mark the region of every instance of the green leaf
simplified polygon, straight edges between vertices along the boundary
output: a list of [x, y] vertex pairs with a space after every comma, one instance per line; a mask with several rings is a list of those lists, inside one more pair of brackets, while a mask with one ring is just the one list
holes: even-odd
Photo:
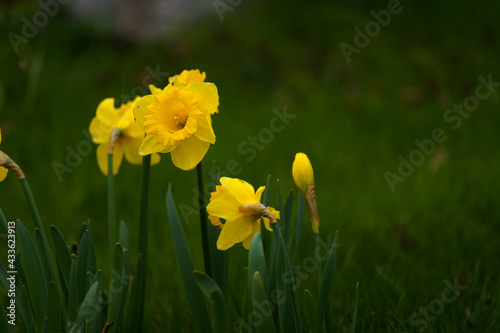
[[224, 295], [219, 287], [214, 280], [202, 272], [194, 270], [194, 276], [195, 280], [203, 293], [208, 300], [211, 307], [212, 329], [213, 332], [221, 333], [225, 333], [229, 332], [228, 311]]
[[290, 253], [292, 241], [293, 241], [293, 235], [290, 231], [291, 222], [292, 216], [293, 202], [294, 196], [294, 192], [290, 191], [287, 197], [283, 214], [284, 228], [284, 232], [285, 238], [287, 241], [287, 248], [289, 253]]
[[275, 234], [278, 243], [277, 260], [277, 265], [280, 266], [280, 261], [284, 261], [286, 265], [286, 270], [281, 267], [277, 274], [277, 281], [282, 281], [277, 283], [283, 283], [283, 279], [285, 284], [286, 285], [290, 284], [290, 286], [294, 308], [294, 315], [295, 327], [300, 331], [302, 331], [302, 323], [299, 302], [298, 303], [297, 289], [293, 275], [293, 271], [281, 231], [277, 223], [272, 223], [271, 225]]
[[70, 333], [77, 332], [80, 328], [83, 325], [84, 321], [89, 321], [93, 319], [99, 309], [99, 304], [101, 293], [101, 288], [99, 288], [98, 282], [95, 282], [89, 289], [81, 305], [74, 325], [70, 328]]
[[255, 331], [258, 333], [265, 333], [276, 332], [273, 320], [272, 312], [270, 306], [267, 296], [267, 294], [263, 280], [259, 271], [254, 271], [252, 279], [252, 299], [253, 313], [259, 314], [262, 319], [262, 323], [254, 321]]
[[124, 271], [123, 250], [118, 242], [115, 246], [113, 253], [113, 267], [111, 272], [109, 299], [107, 318], [107, 323], [115, 325], [110, 327], [109, 332], [116, 332], [119, 315], [123, 292], [124, 282]]
[[252, 239], [249, 251], [248, 264], [249, 293], [249, 295], [254, 295], [252, 290], [253, 286], [253, 282], [252, 280], [256, 271], [260, 272], [259, 276], [265, 285], [267, 286], [268, 282], [267, 278], [266, 265], [264, 250], [262, 242], [261, 233], [257, 232]]
[[171, 230], [173, 243], [175, 251], [177, 263], [179, 267], [181, 279], [186, 295], [196, 328], [198, 332], [211, 332], [211, 328], [202, 294], [194, 279], [193, 273], [194, 269], [191, 257], [183, 229], [171, 193], [171, 186], [169, 185], [167, 196], [167, 209]]
[[77, 315], [77, 310], [79, 302], [78, 301], [78, 296], [77, 275], [76, 277], [77, 271], [77, 259], [76, 255], [72, 255], [72, 261], [70, 271], [70, 276], [68, 292], [68, 302], [69, 314], [70, 322], [75, 322]]
[[124, 222], [126, 221], [121, 220], [120, 225], [119, 243], [120, 243], [123, 249], [126, 250], [129, 248], [129, 234], [127, 224]]
[[47, 315], [49, 327], [48, 328], [50, 332], [62, 332], [63, 330], [61, 326], [62, 320], [61, 315], [62, 309], [62, 305], [60, 304], [58, 295], [56, 289], [55, 282], [51, 281], [49, 288], [47, 300]]
[[91, 272], [91, 273], [95, 275], [97, 271], [95, 247], [91, 229], [90, 223], [88, 220], [87, 224], [88, 236], [88, 245], [89, 243], [88, 250], [88, 257], [87, 270]]
[[8, 232], [8, 223], [6, 218], [1, 208], [0, 209], [0, 229], [3, 235], [7, 238]]
[[69, 285], [71, 265], [71, 255], [68, 247], [63, 237], [60, 233], [55, 226], [51, 226], [51, 232], [52, 240], [54, 245], [55, 253], [56, 260], [62, 277], [62, 280], [66, 287], [66, 289], [69, 289]]
[[317, 309], [317, 314], [315, 327], [315, 331], [319, 333], [325, 321], [325, 317], [330, 297], [332, 286], [333, 276], [335, 265], [335, 260], [337, 244], [337, 240], [338, 232], [337, 233], [329, 253], [323, 276], [323, 280], [321, 284], [318, 300]]
[[87, 277], [88, 265], [89, 243], [89, 235], [88, 231], [85, 231], [80, 241], [78, 249], [78, 255], [76, 277], [77, 281], [78, 293], [78, 304], [82, 303], [84, 298], [87, 293]]
[[19, 252], [22, 258], [23, 266], [26, 273], [27, 286], [33, 307], [34, 315], [37, 326], [40, 329], [45, 318], [47, 297], [47, 291], [44, 280], [42, 269], [37, 252], [28, 232], [20, 220], [17, 220], [16, 226], [17, 240], [17, 244]]
[[50, 277], [49, 265], [47, 259], [46, 254], [43, 247], [43, 242], [41, 238], [41, 234], [39, 229], [35, 228], [34, 235], [33, 240], [34, 238], [34, 244], [38, 254], [46, 286], [47, 290], [49, 288], [51, 276]]
[[356, 320], [357, 314], [358, 305], [359, 295], [359, 281], [356, 285], [356, 296], [355, 307], [353, 313], [353, 317], [352, 319], [350, 333], [355, 333]]
[[[121, 302], [119, 312], [119, 318], [124, 318], [125, 306], [128, 299], [127, 297], [129, 293], [131, 277], [132, 273], [131, 272], [130, 255], [128, 250], [124, 250], [123, 254], [124, 270], [124, 287], [122, 293]], [[117, 330], [120, 332], [124, 331], [123, 326], [126, 322], [124, 320], [120, 320], [117, 324], [118, 326]]]
[[26, 311], [25, 321], [25, 325], [24, 325], [27, 332], [27, 333], [31, 333], [34, 332], [35, 326], [34, 322], [33, 321], [33, 313], [30, 298], [27, 287], [23, 284], [21, 287], [21, 300], [23, 307]]
[[295, 237], [296, 241], [295, 242], [295, 246], [294, 263], [295, 263], [297, 256], [300, 238], [301, 230], [302, 226], [305, 201], [302, 195], [299, 193], [298, 197], [297, 212], [296, 218]]
[[[308, 314], [308, 320], [311, 328], [311, 332], [315, 330], [316, 313], [317, 309], [317, 304], [315, 299], [311, 292], [307, 289], [304, 292], [305, 305], [307, 314]], [[326, 330], [324, 326], [322, 332], [326, 332]]]

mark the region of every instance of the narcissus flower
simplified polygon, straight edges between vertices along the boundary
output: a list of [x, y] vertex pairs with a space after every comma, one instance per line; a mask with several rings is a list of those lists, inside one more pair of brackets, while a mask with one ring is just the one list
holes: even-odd
[[139, 149], [140, 155], [146, 155], [154, 153], [171, 153], [173, 163], [179, 168], [185, 170], [191, 170], [202, 160], [208, 150], [210, 145], [215, 143], [215, 135], [212, 128], [211, 115], [217, 112], [219, 98], [216, 85], [203, 82], [205, 75], [197, 71], [185, 71], [175, 77], [171, 78], [171, 83], [162, 90], [150, 85], [152, 94], [145, 96], [134, 102], [133, 110], [137, 123], [147, 133]]
[[292, 168], [292, 174], [296, 185], [305, 199], [308, 205], [309, 210], [311, 217], [312, 228], [314, 233], [319, 233], [319, 214], [318, 212], [315, 194], [315, 186], [313, 169], [310, 161], [306, 154], [302, 153], [297, 153], [294, 160]]
[[[240, 242], [247, 249], [249, 249], [251, 241], [256, 232], [260, 232], [260, 220], [263, 219], [266, 229], [272, 231], [269, 223], [275, 223], [280, 217], [279, 212], [270, 207], [266, 207], [260, 202], [265, 186], [261, 186], [255, 193], [254, 187], [245, 181], [233, 178], [222, 177], [220, 181], [222, 185], [216, 187], [216, 191], [211, 194], [210, 202], [207, 206], [207, 211], [212, 224], [222, 228], [221, 232], [217, 241], [217, 248], [220, 250], [225, 250]], [[225, 219], [225, 223], [221, 223], [221, 219]]]
[[[123, 104], [119, 108], [115, 108], [113, 98], [107, 98], [100, 103], [96, 111], [96, 116], [92, 119], [89, 130], [92, 136], [93, 141], [99, 145], [97, 149], [97, 157], [99, 168], [104, 175], [108, 175], [108, 156], [111, 134], [116, 127], [120, 132], [113, 148], [113, 175], [117, 174], [124, 156], [132, 164], [142, 164], [142, 157], [138, 152], [140, 146], [145, 135], [144, 131], [141, 128], [134, 120], [134, 116], [132, 110], [133, 101]], [[153, 154], [151, 161], [152, 164], [157, 164], [160, 160], [159, 154]], [[138, 96], [135, 100], [139, 100]]]
[[[7, 169], [2, 166], [0, 166], [0, 181], [2, 181], [6, 178], [8, 171], [8, 169]], [[1, 128], [0, 130], [0, 145], [1, 143], [2, 139], [1, 132]]]

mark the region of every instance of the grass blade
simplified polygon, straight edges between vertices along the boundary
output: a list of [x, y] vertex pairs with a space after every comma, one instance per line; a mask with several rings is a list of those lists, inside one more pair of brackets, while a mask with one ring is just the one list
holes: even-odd
[[99, 283], [95, 282], [89, 289], [85, 296], [83, 301], [80, 307], [75, 323], [71, 329], [69, 333], [78, 332], [81, 326], [83, 325], [84, 321], [88, 321], [93, 319], [97, 312], [101, 293], [101, 288], [99, 288]]
[[332, 285], [334, 269], [335, 267], [335, 259], [336, 253], [338, 232], [337, 232], [328, 257], [321, 285], [318, 299], [317, 312], [316, 322], [315, 327], [315, 332], [319, 333], [325, 321], [325, 317], [330, 297]]
[[47, 259], [46, 254], [43, 248], [43, 243], [39, 229], [35, 228], [34, 234], [33, 237], [35, 247], [38, 254], [43, 274], [47, 290], [48, 290], [51, 280], [50, 281], [51, 278], [49, 270], [49, 265]]
[[252, 278], [252, 305], [254, 313], [259, 313], [262, 318], [262, 322], [254, 322], [255, 330], [258, 333], [267, 333], [276, 332], [273, 320], [272, 313], [268, 299], [267, 294], [263, 280], [259, 271], [254, 271]]
[[218, 285], [208, 276], [202, 272], [194, 270], [194, 277], [196, 282], [203, 293], [208, 300], [211, 307], [212, 329], [213, 332], [221, 333], [225, 333], [229, 332], [228, 311], [227, 306], [224, 295]]
[[33, 305], [34, 315], [37, 326], [40, 329], [45, 317], [47, 297], [47, 291], [39, 258], [34, 245], [30, 237], [28, 232], [21, 221], [17, 220], [16, 227], [18, 249], [22, 259], [22, 262], [26, 275], [27, 288], [29, 289], [29, 297], [31, 298], [31, 302]]
[[356, 296], [355, 307], [353, 313], [353, 317], [351, 325], [350, 333], [355, 333], [356, 320], [357, 314], [358, 305], [359, 295], [359, 281], [356, 285]]
[[249, 293], [249, 295], [254, 295], [252, 290], [253, 286], [253, 278], [256, 271], [260, 272], [259, 276], [265, 285], [267, 286], [268, 284], [266, 268], [266, 264], [263, 245], [261, 235], [258, 231], [252, 239], [249, 251], [248, 264]]
[[23, 307], [26, 311], [25, 322], [25, 328], [27, 332], [28, 333], [34, 332], [34, 328], [36, 327], [33, 321], [33, 315], [32, 317], [33, 312], [30, 299], [30, 295], [29, 295], [27, 287], [23, 284], [21, 287], [21, 302], [22, 300]]
[[76, 277], [77, 281], [78, 293], [78, 304], [82, 303], [87, 292], [87, 282], [88, 260], [89, 246], [88, 235], [88, 231], [85, 231], [80, 242], [78, 250], [78, 255]]
[[196, 328], [198, 332], [211, 332], [211, 329], [203, 297], [194, 279], [193, 273], [194, 269], [191, 257], [183, 229], [172, 197], [171, 186], [169, 186], [167, 194], [167, 209], [175, 252], [176, 258], [180, 273], [183, 285]]
[[124, 282], [124, 271], [123, 250], [118, 242], [115, 246], [113, 253], [113, 267], [111, 272], [109, 299], [107, 318], [107, 324], [114, 324], [110, 328], [108, 332], [112, 333], [117, 331], [117, 323], [119, 316], [120, 307], [121, 307]]
[[48, 323], [49, 327], [48, 328], [50, 332], [62, 332], [63, 330], [61, 326], [62, 321], [61, 314], [63, 309], [61, 304], [60, 304], [56, 289], [55, 282], [51, 281], [49, 288], [47, 300], [47, 313], [46, 317], [48, 318]]
[[69, 283], [71, 267], [71, 255], [68, 247], [62, 235], [55, 226], [51, 226], [51, 234], [55, 252], [56, 259], [62, 279], [62, 280], [66, 287], [66, 289], [69, 289]]

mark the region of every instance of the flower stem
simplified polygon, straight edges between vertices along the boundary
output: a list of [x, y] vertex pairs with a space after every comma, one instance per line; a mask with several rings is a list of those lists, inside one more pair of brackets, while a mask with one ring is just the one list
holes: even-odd
[[208, 234], [207, 213], [206, 209], [203, 178], [202, 161], [197, 166], [197, 174], [198, 184], [199, 200], [200, 222], [201, 227], [202, 241], [204, 261], [205, 271], [208, 276], [212, 277], [212, 272], [210, 251]]
[[317, 265], [318, 269], [317, 268], [318, 276], [318, 291], [319, 291], [321, 286], [323, 274], [322, 272], [321, 251], [320, 237], [319, 233], [314, 233], [315, 241], [315, 250], [314, 257], [315, 257], [317, 261]]
[[117, 240], [116, 237], [116, 211], [114, 195], [114, 186], [113, 163], [113, 154], [111, 151], [108, 155], [108, 201], [108, 226], [109, 248], [109, 253], [110, 267], [112, 267], [112, 262], [114, 246]]
[[144, 309], [144, 303], [146, 292], [147, 266], [148, 248], [148, 236], [149, 214], [149, 197], [150, 177], [151, 155], [143, 156], [142, 167], [141, 192], [140, 207], [139, 244], [140, 264], [138, 265], [137, 286], [137, 298], [135, 299], [138, 304], [136, 304], [136, 310], [134, 314], [138, 319], [138, 331], [141, 331], [142, 321]]

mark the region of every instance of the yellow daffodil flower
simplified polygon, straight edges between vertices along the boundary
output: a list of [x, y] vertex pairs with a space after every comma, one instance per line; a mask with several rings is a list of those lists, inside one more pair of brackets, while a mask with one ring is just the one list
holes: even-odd
[[316, 202], [315, 191], [314, 172], [310, 161], [306, 154], [302, 153], [297, 153], [294, 160], [292, 168], [292, 174], [296, 185], [305, 199], [308, 205], [309, 210], [311, 217], [312, 226], [314, 234], [319, 232], [319, 215]]
[[[6, 178], [8, 171], [9, 170], [3, 167], [4, 166], [0, 166], [0, 181], [2, 181]], [[0, 145], [2, 141], [1, 130], [0, 128], [0, 130]]]
[[[267, 230], [272, 231], [269, 223], [274, 223], [280, 216], [279, 212], [270, 207], [266, 207], [260, 203], [262, 194], [266, 186], [262, 186], [255, 192], [254, 187], [248, 183], [242, 180], [233, 178], [222, 177], [220, 181], [222, 185], [216, 187], [216, 191], [211, 194], [210, 202], [206, 207], [211, 223], [222, 228], [221, 232], [217, 241], [217, 248], [220, 250], [225, 250], [240, 242], [247, 249], [249, 249], [251, 241], [256, 232], [260, 232], [260, 221], [262, 217]], [[225, 224], [221, 222], [221, 218], [225, 220]]]
[[145, 96], [134, 102], [133, 109], [136, 121], [147, 134], [139, 149], [139, 154], [144, 155], [155, 153], [170, 153], [174, 165], [183, 170], [191, 170], [202, 160], [208, 150], [210, 145], [215, 143], [215, 135], [212, 128], [211, 115], [216, 112], [219, 104], [219, 98], [216, 85], [203, 82], [205, 75], [197, 71], [185, 71], [171, 79], [171, 83], [162, 90], [150, 85], [152, 94]]
[[[108, 156], [110, 141], [110, 136], [114, 129], [118, 127], [119, 135], [113, 150], [113, 175], [117, 174], [124, 156], [132, 164], [142, 164], [142, 157], [138, 152], [140, 146], [145, 134], [141, 128], [134, 120], [134, 116], [132, 110], [133, 101], [122, 104], [119, 108], [115, 108], [113, 98], [107, 98], [100, 103], [96, 111], [96, 115], [91, 122], [89, 129], [92, 136], [93, 141], [99, 145], [97, 149], [97, 157], [99, 168], [104, 175], [108, 175]], [[159, 154], [153, 154], [151, 161], [152, 164], [157, 164], [160, 160]], [[139, 100], [138, 96], [134, 101]]]

